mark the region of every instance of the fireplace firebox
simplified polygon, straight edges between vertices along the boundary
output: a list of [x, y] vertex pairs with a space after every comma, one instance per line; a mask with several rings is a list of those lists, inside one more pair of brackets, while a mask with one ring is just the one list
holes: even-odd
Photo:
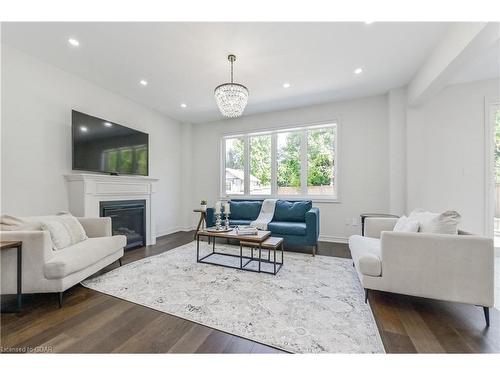
[[100, 201], [100, 217], [111, 217], [112, 221], [112, 235], [126, 235], [127, 241], [126, 250], [146, 245], [146, 200], [127, 200], [123, 201]]

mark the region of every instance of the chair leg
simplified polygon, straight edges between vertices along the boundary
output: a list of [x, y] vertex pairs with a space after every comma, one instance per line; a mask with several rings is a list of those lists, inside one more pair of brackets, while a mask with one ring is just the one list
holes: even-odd
[[312, 247], [312, 256], [314, 257], [316, 255], [317, 247], [316, 245]]
[[365, 303], [369, 302], [368, 301], [368, 289], [365, 288]]
[[59, 292], [58, 295], [59, 308], [62, 308], [63, 302], [63, 292]]
[[483, 310], [485, 318], [487, 328], [488, 327], [490, 326], [489, 310], [489, 307], [487, 307], [483, 306]]
[[118, 259], [119, 264], [120, 268], [122, 266], [122, 262], [121, 258]]

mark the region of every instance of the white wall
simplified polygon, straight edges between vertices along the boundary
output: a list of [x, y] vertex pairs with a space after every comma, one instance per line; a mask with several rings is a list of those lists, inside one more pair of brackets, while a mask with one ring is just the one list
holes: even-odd
[[407, 93], [405, 88], [391, 89], [388, 94], [388, 103], [389, 161], [389, 196], [390, 194], [389, 212], [396, 215], [403, 215], [406, 211], [406, 139], [406, 125]]
[[200, 199], [205, 198], [212, 204], [219, 198], [219, 151], [220, 139], [223, 134], [238, 131], [253, 130], [325, 121], [337, 119], [340, 127], [339, 148], [339, 163], [340, 203], [314, 203], [321, 210], [321, 239], [332, 240], [344, 240], [351, 234], [359, 232], [360, 228], [345, 224], [346, 219], [358, 219], [361, 212], [386, 212], [389, 207], [388, 137], [387, 97], [383, 95], [366, 98], [243, 117], [235, 120], [223, 120], [209, 123], [193, 125], [192, 136], [193, 193], [191, 202], [194, 207], [198, 207]]
[[485, 99], [499, 98], [499, 80], [488, 80], [450, 86], [425, 103], [422, 107], [408, 108], [407, 115], [407, 210], [421, 207], [434, 211], [454, 209], [462, 214], [462, 229], [484, 234], [485, 220], [484, 216], [485, 166]]
[[48, 214], [68, 209], [68, 197], [63, 175], [71, 172], [71, 108], [150, 133], [150, 176], [160, 179], [153, 202], [156, 206], [156, 230], [159, 235], [179, 229], [179, 212], [183, 209], [182, 202], [178, 197], [182, 195], [181, 176], [181, 125], [174, 121], [156, 112], [25, 54], [6, 45], [2, 45], [2, 183], [2, 212], [17, 215], [29, 215]]

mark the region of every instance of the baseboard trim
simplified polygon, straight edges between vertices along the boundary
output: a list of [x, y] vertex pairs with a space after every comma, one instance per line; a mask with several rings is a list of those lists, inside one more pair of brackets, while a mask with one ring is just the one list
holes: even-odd
[[348, 242], [348, 238], [335, 236], [327, 235], [320, 235], [319, 237], [319, 241], [327, 242], [340, 243], [347, 244]]
[[[182, 226], [176, 227], [175, 227], [165, 230], [159, 231], [155, 234], [157, 238], [177, 232], [183, 231], [184, 232], [195, 230], [197, 227], [193, 225], [194, 226], [180, 227]], [[319, 241], [325, 242], [340, 243], [347, 244], [348, 242], [348, 238], [328, 235], [320, 235], [319, 237]]]
[[156, 238], [160, 237], [174, 233], [182, 231], [186, 232], [189, 231], [196, 229], [196, 226], [184, 227], [182, 227], [178, 226], [180, 227], [175, 227], [164, 230], [158, 231], [156, 233]]

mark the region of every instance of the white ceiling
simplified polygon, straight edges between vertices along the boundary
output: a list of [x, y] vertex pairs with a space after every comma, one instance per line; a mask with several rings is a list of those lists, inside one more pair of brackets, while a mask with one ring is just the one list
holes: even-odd
[[498, 40], [481, 54], [476, 55], [474, 59], [468, 64], [462, 67], [453, 75], [448, 83], [451, 84], [455, 84], [482, 80], [500, 77], [500, 40]]
[[[368, 25], [361, 23], [2, 23], [2, 41], [38, 58], [91, 81], [109, 90], [155, 109], [179, 121], [199, 123], [221, 118], [213, 96], [213, 88], [229, 79], [228, 53], [236, 54], [235, 81], [246, 85], [251, 93], [245, 115], [387, 92], [388, 89], [406, 85], [441, 38], [449, 24], [443, 23], [375, 23]], [[80, 47], [72, 47], [67, 43], [70, 36], [80, 41]], [[356, 75], [352, 72], [359, 67], [365, 69], [362, 75]], [[138, 83], [142, 78], [150, 83], [145, 88]], [[286, 89], [281, 86], [288, 81], [292, 86]], [[187, 108], [179, 107], [182, 102], [187, 103]]]

